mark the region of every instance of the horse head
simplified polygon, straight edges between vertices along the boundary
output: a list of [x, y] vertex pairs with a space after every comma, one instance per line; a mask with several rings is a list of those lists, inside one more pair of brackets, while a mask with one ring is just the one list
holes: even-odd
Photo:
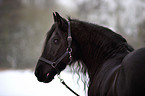
[[[35, 74], [37, 78], [40, 82], [48, 83], [48, 82], [52, 81], [55, 75], [60, 73], [61, 71], [65, 69], [65, 68], [68, 64], [72, 63], [72, 56], [76, 53], [75, 50], [76, 50], [75, 45], [72, 40], [70, 29], [70, 22], [63, 18], [56, 12], [57, 13], [53, 13], [54, 21], [54, 23], [48, 33], [47, 36], [44, 47], [42, 54], [39, 59], [35, 70]], [[73, 52], [72, 50], [73, 48]]]

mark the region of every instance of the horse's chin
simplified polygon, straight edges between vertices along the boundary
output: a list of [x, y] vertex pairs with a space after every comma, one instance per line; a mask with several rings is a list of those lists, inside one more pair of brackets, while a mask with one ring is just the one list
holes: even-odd
[[43, 82], [45, 83], [49, 83], [55, 78], [53, 77], [46, 77], [45, 81]]
[[42, 83], [49, 83], [55, 78], [49, 78], [51, 79], [47, 79]]
[[50, 83], [54, 78], [55, 77], [51, 75], [50, 76], [48, 72], [47, 74], [43, 79], [41, 78], [37, 78], [39, 82], [48, 83]]

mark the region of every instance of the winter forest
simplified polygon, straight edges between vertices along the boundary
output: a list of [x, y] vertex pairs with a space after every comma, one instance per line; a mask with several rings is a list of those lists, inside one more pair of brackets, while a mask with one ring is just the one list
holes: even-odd
[[46, 34], [53, 23], [52, 13], [56, 11], [60, 13], [64, 17], [70, 16], [72, 18], [86, 21], [105, 26], [111, 29], [120, 34], [127, 39], [130, 45], [137, 49], [145, 46], [145, 0], [0, 0], [0, 55], [0, 69], [8, 68], [17, 69], [31, 68], [34, 69], [43, 47], [43, 43], [45, 39]]

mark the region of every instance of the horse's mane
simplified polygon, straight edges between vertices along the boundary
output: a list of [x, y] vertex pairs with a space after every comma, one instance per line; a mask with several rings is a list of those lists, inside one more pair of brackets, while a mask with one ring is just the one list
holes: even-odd
[[[75, 19], [71, 19], [69, 18], [70, 21], [72, 21], [72, 26], [76, 28], [74, 29], [79, 29], [74, 31], [78, 31], [78, 33], [80, 36], [80, 38], [82, 34], [79, 33], [79, 31], [85, 31], [85, 29], [84, 28], [87, 27], [88, 34], [86, 34], [86, 37], [90, 38], [87, 40], [90, 41], [88, 40], [93, 41], [95, 41], [97, 45], [97, 46], [101, 46], [101, 49], [96, 47], [94, 51], [96, 50], [96, 52], [93, 52], [97, 54], [93, 56], [96, 56], [98, 59], [100, 58], [100, 59], [104, 58], [104, 60], [109, 58], [115, 54], [119, 52], [121, 53], [125, 51], [126, 50], [132, 51], [134, 50], [131, 46], [127, 44], [126, 40], [120, 35], [105, 27], [90, 23], [81, 21]], [[80, 78], [81, 78], [84, 83], [84, 85], [89, 84], [86, 80], [88, 80], [87, 75], [87, 68], [84, 63], [80, 60], [81, 61], [77, 61], [77, 65], [76, 63], [71, 65], [73, 67], [71, 67], [73, 71], [77, 73]], [[84, 77], [80, 76], [80, 72], [83, 73]], [[99, 51], [97, 53], [97, 50], [101, 50]], [[83, 27], [82, 29], [81, 27], [82, 25]], [[100, 56], [101, 56], [101, 57], [97, 57], [98, 56]], [[94, 35], [95, 37], [95, 38], [93, 37]], [[94, 45], [95, 47], [95, 44]]]

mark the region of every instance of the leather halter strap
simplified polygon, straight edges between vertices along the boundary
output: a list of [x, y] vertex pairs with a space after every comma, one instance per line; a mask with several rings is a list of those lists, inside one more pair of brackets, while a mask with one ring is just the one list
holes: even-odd
[[57, 67], [58, 63], [60, 63], [68, 54], [69, 56], [70, 61], [67, 63], [71, 63], [72, 59], [72, 54], [71, 56], [72, 50], [71, 45], [72, 41], [71, 32], [70, 25], [70, 21], [68, 21], [68, 37], [67, 38], [68, 46], [64, 54], [59, 57], [56, 61], [51, 61], [45, 58], [41, 57], [38, 59], [50, 65], [56, 70], [57, 74], [60, 74], [60, 72], [58, 68]]

